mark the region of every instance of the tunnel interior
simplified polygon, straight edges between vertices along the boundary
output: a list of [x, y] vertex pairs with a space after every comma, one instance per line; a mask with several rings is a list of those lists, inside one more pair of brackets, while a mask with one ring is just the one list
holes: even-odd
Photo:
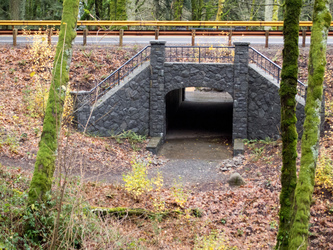
[[166, 95], [166, 139], [185, 138], [195, 138], [224, 137], [231, 140], [232, 136], [233, 112], [233, 99], [229, 93], [210, 89], [211, 88], [198, 88], [191, 87], [183, 89], [177, 89], [170, 92]]

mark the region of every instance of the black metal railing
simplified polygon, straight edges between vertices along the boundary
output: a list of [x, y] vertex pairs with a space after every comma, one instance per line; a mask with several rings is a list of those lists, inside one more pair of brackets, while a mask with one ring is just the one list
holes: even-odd
[[[282, 67], [272, 61], [264, 55], [252, 47], [249, 47], [249, 55], [250, 63], [254, 63], [255, 64], [260, 68], [273, 77], [277, 82], [279, 85], [281, 78], [281, 73]], [[306, 90], [307, 86], [302, 82], [300, 80], [296, 80], [298, 81], [297, 91], [298, 95], [304, 98], [305, 98], [306, 94]]]
[[234, 47], [210, 46], [166, 46], [165, 55], [165, 62], [185, 62], [206, 63], [210, 62], [215, 63], [233, 63], [234, 59]]
[[135, 55], [107, 77], [93, 88], [89, 91], [90, 104], [91, 103], [92, 103], [99, 99], [102, 96], [109, 90], [116, 85], [120, 84], [120, 82], [134, 70], [146, 61], [150, 60], [150, 46], [146, 46]]

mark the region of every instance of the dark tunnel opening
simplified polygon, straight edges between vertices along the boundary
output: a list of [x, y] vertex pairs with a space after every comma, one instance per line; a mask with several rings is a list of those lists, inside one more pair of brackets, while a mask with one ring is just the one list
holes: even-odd
[[195, 159], [218, 160], [232, 158], [232, 137], [233, 115], [233, 99], [229, 93], [216, 91], [203, 87], [201, 91], [195, 88], [180, 89], [174, 90], [166, 94], [166, 142], [163, 146], [160, 154], [172, 159]]
[[201, 91], [195, 88], [186, 88], [185, 91], [181, 89], [169, 92], [166, 97], [166, 125], [167, 131], [166, 138], [190, 138], [213, 137], [222, 136], [231, 139], [232, 135], [233, 103], [232, 97], [227, 92], [220, 92], [204, 88]]

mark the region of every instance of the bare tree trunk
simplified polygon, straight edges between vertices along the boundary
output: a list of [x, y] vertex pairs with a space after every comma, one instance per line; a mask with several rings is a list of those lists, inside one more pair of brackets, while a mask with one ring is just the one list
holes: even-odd
[[79, 4], [79, 0], [64, 0], [63, 7], [63, 11], [58, 43], [57, 45], [52, 74], [52, 78], [43, 126], [43, 130], [39, 144], [39, 149], [37, 154], [34, 172], [29, 191], [29, 204], [33, 204], [37, 201], [41, 201], [45, 200], [45, 193], [51, 190], [52, 180], [55, 168], [55, 161], [57, 153], [58, 143], [58, 136], [60, 131], [64, 100], [65, 98], [65, 91], [69, 77], [69, 67], [72, 55], [72, 43], [76, 36], [76, 28]]
[[[272, 21], [273, 13], [273, 0], [265, 0], [265, 19], [263, 20], [268, 21]], [[270, 30], [271, 28], [272, 27], [266, 26], [265, 25], [265, 30]]]
[[9, 2], [10, 12], [10, 18], [13, 20], [20, 20], [20, 16], [21, 0], [12, 0]]

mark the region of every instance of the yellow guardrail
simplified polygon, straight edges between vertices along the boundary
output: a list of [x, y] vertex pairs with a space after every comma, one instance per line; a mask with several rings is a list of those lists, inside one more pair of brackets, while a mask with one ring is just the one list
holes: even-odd
[[[111, 20], [107, 21], [101, 20], [103, 21], [78, 21], [77, 24], [79, 26], [161, 26], [185, 26], [189, 27], [202, 26], [239, 26], [275, 26], [283, 26], [283, 21], [113, 21]], [[59, 26], [62, 22], [58, 20], [10, 20], [0, 20], [0, 25], [11, 26]], [[300, 26], [312, 26], [312, 21], [300, 21]], [[331, 22], [331, 27], [333, 24], [333, 22]]]

